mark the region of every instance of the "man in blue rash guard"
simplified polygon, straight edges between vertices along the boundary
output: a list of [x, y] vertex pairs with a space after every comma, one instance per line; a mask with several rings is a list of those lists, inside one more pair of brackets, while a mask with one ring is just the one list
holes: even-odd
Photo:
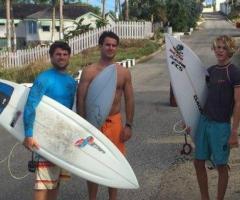
[[[33, 128], [35, 119], [36, 109], [42, 98], [44, 94], [45, 95], [57, 101], [63, 105], [71, 109], [73, 105], [76, 88], [76, 82], [70, 75], [66, 73], [66, 69], [69, 63], [70, 53], [71, 55], [71, 50], [67, 43], [58, 41], [52, 44], [49, 51], [50, 56], [53, 67], [41, 73], [35, 80], [31, 89], [25, 106], [24, 113], [24, 122], [25, 138], [23, 143], [25, 147], [31, 150], [35, 148], [39, 148], [39, 144], [33, 137]], [[36, 175], [34, 197], [35, 200], [53, 200], [57, 199], [57, 197], [60, 180], [64, 178], [69, 178], [69, 174], [65, 171], [52, 163], [43, 158], [39, 156], [36, 168]]]

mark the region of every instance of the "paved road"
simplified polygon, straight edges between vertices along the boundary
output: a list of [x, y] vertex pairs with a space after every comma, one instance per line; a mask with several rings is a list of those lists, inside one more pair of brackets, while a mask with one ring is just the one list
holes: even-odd
[[[135, 92], [136, 108], [134, 132], [133, 138], [127, 143], [128, 153], [127, 157], [133, 168], [138, 178], [141, 187], [137, 190], [119, 190], [119, 199], [124, 200], [155, 200], [159, 199], [159, 185], [161, 181], [161, 175], [175, 160], [179, 153], [180, 146], [179, 141], [183, 142], [183, 138], [175, 135], [172, 131], [173, 125], [180, 117], [178, 110], [169, 106], [169, 78], [166, 66], [165, 51], [162, 51], [145, 63], [138, 64], [131, 70]], [[228, 34], [236, 36], [240, 35], [240, 32], [237, 30], [221, 16], [217, 14], [204, 14], [206, 21], [200, 26], [199, 30], [194, 32], [191, 36], [186, 36], [182, 38], [200, 57], [206, 66], [215, 63], [214, 56], [210, 49], [210, 43], [214, 37], [220, 34]], [[10, 177], [7, 167], [7, 161], [0, 165], [0, 200], [20, 200], [18, 199], [28, 200], [32, 199], [33, 174], [21, 180], [15, 180]], [[87, 200], [87, 195], [85, 181], [74, 176], [69, 183], [61, 185], [59, 200]], [[14, 152], [11, 163], [11, 168], [16, 175], [21, 176], [26, 173], [26, 164], [30, 155], [23, 147], [18, 145]], [[16, 141], [8, 135], [0, 131], [1, 140], [0, 143], [0, 160], [7, 154]], [[99, 199], [103, 200], [107, 199], [107, 191], [105, 187], [100, 187], [99, 195]]]

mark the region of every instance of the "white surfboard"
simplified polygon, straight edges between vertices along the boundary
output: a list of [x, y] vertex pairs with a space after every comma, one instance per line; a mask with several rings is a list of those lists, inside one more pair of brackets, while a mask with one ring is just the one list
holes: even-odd
[[235, 65], [236, 66], [240, 66], [240, 51], [236, 51], [232, 57], [231, 59], [231, 63]]
[[[40, 145], [40, 149], [36, 151], [37, 153], [59, 166], [83, 178], [96, 183], [116, 188], [139, 188], [138, 182], [132, 169], [126, 159], [122, 154], [100, 131], [74, 112], [44, 95], [36, 110], [36, 118], [34, 126], [34, 136]], [[21, 85], [0, 79], [0, 126], [15, 137], [21, 142], [24, 140], [23, 116], [23, 110], [30, 89]]]
[[98, 74], [90, 84], [88, 90], [86, 98], [86, 120], [96, 127], [96, 128], [100, 128], [105, 121], [109, 114], [112, 106], [115, 95], [116, 89], [117, 77], [117, 73], [115, 64], [106, 67], [103, 71]]
[[195, 53], [185, 44], [181, 41], [168, 34], [165, 35], [167, 62], [174, 94], [182, 116], [186, 125], [192, 129], [190, 133], [193, 139], [196, 132], [197, 124], [205, 102], [207, 93], [207, 87], [205, 79], [206, 75], [208, 74], [206, 69], [201, 61]]

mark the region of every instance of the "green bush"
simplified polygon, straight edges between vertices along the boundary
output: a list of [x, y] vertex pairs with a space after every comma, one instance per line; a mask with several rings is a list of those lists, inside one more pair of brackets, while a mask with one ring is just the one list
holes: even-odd
[[157, 51], [158, 46], [154, 44], [156, 43], [151, 42], [153, 43], [147, 43], [145, 47], [140, 49], [139, 50], [140, 55], [144, 56], [142, 55], [148, 55], [155, 51], [156, 49]]
[[197, 0], [168, 0], [166, 4], [167, 14], [168, 21], [169, 21], [171, 26], [172, 26], [174, 31], [188, 32], [190, 28], [191, 27], [195, 28], [196, 24], [196, 23], [200, 16], [202, 9], [203, 8], [201, 3], [196, 1]]
[[239, 6], [237, 7], [232, 7], [231, 11], [228, 15], [228, 18], [232, 20], [238, 20], [240, 17], [240, 7]]
[[160, 27], [154, 31], [154, 39], [157, 40], [164, 38], [164, 29], [161, 27]]
[[33, 82], [33, 81], [38, 74], [45, 69], [47, 69], [49, 65], [50, 64], [42, 61], [39, 61], [21, 68], [17, 68], [7, 69], [1, 68], [0, 71], [0, 77], [3, 79], [10, 80], [18, 83], [22, 83], [27, 82], [25, 83]]

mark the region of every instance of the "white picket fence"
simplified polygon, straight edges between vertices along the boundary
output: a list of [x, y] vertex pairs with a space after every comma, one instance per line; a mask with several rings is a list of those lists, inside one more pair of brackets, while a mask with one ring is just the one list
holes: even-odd
[[[98, 39], [101, 33], [106, 30], [110, 30], [114, 32], [122, 39], [140, 39], [149, 38], [152, 34], [152, 26], [151, 22], [127, 22], [118, 22], [114, 25], [103, 27], [99, 29], [95, 29], [75, 37], [69, 40], [69, 44], [72, 50], [72, 55], [77, 54], [84, 50], [98, 45]], [[22, 50], [18, 50], [15, 52], [0, 52], [0, 66], [3, 66], [5, 68], [10, 68], [21, 67], [33, 63], [38, 60], [49, 60], [49, 52], [48, 54], [49, 46], [45, 47], [37, 47], [30, 49]]]

